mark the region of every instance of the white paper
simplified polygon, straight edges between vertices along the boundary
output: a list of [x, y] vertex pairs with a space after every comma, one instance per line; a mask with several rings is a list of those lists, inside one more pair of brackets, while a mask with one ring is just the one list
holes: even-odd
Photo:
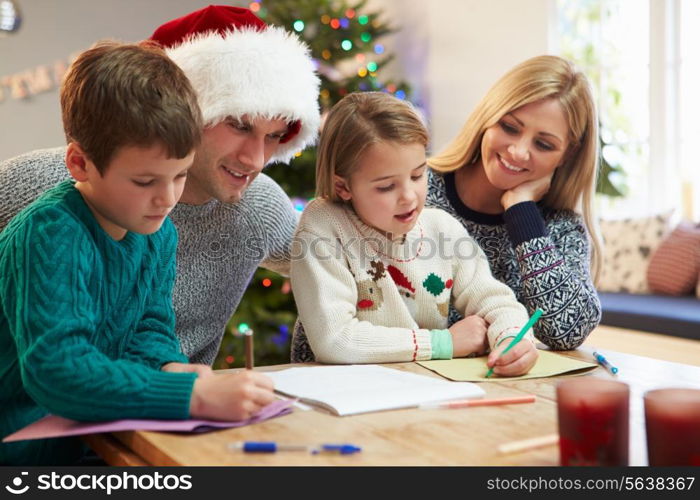
[[275, 390], [290, 396], [297, 397], [306, 403], [324, 406], [340, 416], [376, 411], [412, 407], [427, 403], [484, 397], [485, 392], [476, 384], [465, 382], [455, 382], [375, 365], [342, 365], [340, 366], [306, 367], [292, 368], [266, 373], [275, 382]]

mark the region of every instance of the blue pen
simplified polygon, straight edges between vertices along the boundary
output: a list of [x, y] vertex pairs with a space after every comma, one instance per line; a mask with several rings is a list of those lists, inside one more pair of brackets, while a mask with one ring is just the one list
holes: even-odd
[[318, 447], [312, 449], [311, 452], [313, 454], [328, 453], [335, 453], [343, 455], [349, 454], [353, 454], [361, 451], [361, 448], [354, 445], [348, 444], [323, 444]]
[[593, 355], [597, 362], [613, 375], [617, 374], [619, 369], [610, 364], [608, 360], [601, 354], [597, 352], [593, 352]]
[[322, 444], [317, 446], [286, 444], [281, 444], [274, 442], [256, 442], [246, 441], [244, 442], [233, 442], [228, 444], [228, 448], [232, 450], [240, 450], [250, 453], [274, 453], [280, 451], [306, 451], [312, 454], [329, 453], [334, 453], [344, 455], [360, 452], [361, 448], [351, 444]]

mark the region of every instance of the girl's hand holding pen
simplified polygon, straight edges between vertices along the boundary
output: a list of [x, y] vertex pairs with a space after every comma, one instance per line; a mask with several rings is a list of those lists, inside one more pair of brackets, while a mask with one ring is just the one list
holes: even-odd
[[487, 366], [494, 369], [493, 373], [500, 376], [518, 376], [528, 373], [535, 364], [538, 358], [538, 352], [535, 346], [531, 341], [524, 339], [516, 344], [507, 352], [501, 356], [500, 355], [509, 345], [509, 339], [503, 342], [490, 353], [487, 360]]
[[[516, 376], [525, 374], [533, 367], [536, 362], [538, 357], [538, 353], [534, 343], [528, 340], [523, 341], [527, 333], [544, 313], [541, 309], [536, 309], [532, 315], [516, 336], [501, 339], [487, 359], [487, 365], [490, 368], [486, 374], [486, 378], [490, 377], [493, 373], [504, 376]], [[504, 342], [509, 338], [510, 342]]]

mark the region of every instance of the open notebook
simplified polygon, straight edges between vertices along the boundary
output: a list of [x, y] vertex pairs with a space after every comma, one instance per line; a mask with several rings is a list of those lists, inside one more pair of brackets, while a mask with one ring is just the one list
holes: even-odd
[[346, 366], [302, 367], [264, 373], [274, 380], [276, 392], [298, 398], [305, 403], [321, 407], [339, 416], [350, 415], [369, 412], [414, 407], [424, 403], [483, 397], [485, 392], [475, 384], [462, 382], [451, 382], [441, 379], [374, 365], [350, 365]]

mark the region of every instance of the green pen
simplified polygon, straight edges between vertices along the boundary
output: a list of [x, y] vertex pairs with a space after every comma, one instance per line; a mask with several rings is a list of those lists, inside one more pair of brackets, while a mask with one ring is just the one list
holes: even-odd
[[[501, 353], [498, 357], [500, 357], [506, 353], [521, 340], [527, 332], [535, 323], [540, 317], [543, 313], [541, 309], [537, 309], [533, 314], [528, 321], [523, 327], [519, 333], [513, 339], [510, 343]], [[489, 378], [493, 373], [495, 367], [491, 367], [486, 374], [485, 378]]]

